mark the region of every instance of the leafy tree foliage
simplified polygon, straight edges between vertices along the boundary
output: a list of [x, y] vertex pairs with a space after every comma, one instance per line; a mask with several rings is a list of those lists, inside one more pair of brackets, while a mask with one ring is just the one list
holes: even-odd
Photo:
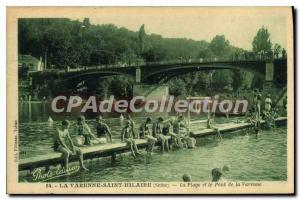
[[169, 85], [169, 90], [170, 94], [171, 94], [175, 96], [187, 96], [188, 92], [187, 94], [186, 84], [182, 79], [178, 78], [175, 78], [168, 83]]
[[216, 35], [212, 40], [210, 43], [209, 48], [215, 56], [221, 57], [219, 56], [224, 56], [226, 52], [229, 48], [229, 41], [225, 39], [225, 36], [223, 35]]
[[175, 61], [179, 60], [186, 61], [190, 58], [197, 59], [201, 58], [226, 57], [230, 57], [225, 51], [236, 48], [230, 46], [224, 36], [217, 36], [209, 43], [205, 41], [199, 41], [183, 38], [165, 38], [156, 34], [147, 35], [145, 31], [145, 25], [142, 25], [137, 33], [124, 28], [119, 28], [112, 24], [98, 25], [92, 25], [87, 17], [81, 22], [68, 19], [44, 19], [19, 19], [19, 54], [30, 54], [33, 56], [47, 58], [47, 66], [51, 68], [64, 68], [71, 67], [107, 64], [133, 64], [139, 60], [144, 60], [145, 62], [164, 61]]
[[265, 28], [263, 27], [259, 29], [256, 36], [254, 38], [252, 43], [253, 47], [253, 51], [256, 53], [260, 53], [265, 54], [271, 51], [272, 44], [270, 40], [270, 36], [269, 31]]
[[143, 53], [144, 49], [144, 40], [146, 35], [145, 30], [145, 26], [144, 24], [140, 27], [138, 35], [139, 39], [140, 53]]
[[275, 43], [273, 51], [274, 52], [274, 56], [277, 58], [278, 58], [280, 53], [282, 50], [281, 44], [280, 46], [278, 43]]
[[[237, 52], [243, 53], [244, 50], [231, 46], [229, 42], [224, 35], [217, 35], [209, 42], [203, 40], [199, 41], [183, 38], [164, 38], [160, 35], [146, 33], [144, 23], [137, 32], [131, 31], [123, 27], [120, 28], [112, 24], [94, 25], [86, 18], [81, 22], [77, 20], [63, 19], [26, 19], [19, 19], [18, 26], [19, 30], [18, 34], [19, 54], [29, 54], [38, 58], [47, 59], [47, 68], [54, 68], [65, 69], [69, 67], [73, 68], [81, 66], [101, 65], [108, 64], [130, 65], [140, 62], [175, 61], [181, 61], [186, 62], [191, 58], [196, 60], [229, 59], [233, 58]], [[241, 73], [229, 71], [220, 71], [214, 73], [212, 79], [209, 72], [200, 72], [179, 76], [168, 82], [170, 89], [170, 93], [177, 96], [194, 95], [206, 95], [202, 92], [207, 90], [208, 86], [216, 90], [223, 90], [225, 86], [240, 85], [242, 81], [241, 77]], [[122, 77], [112, 77], [88, 82], [86, 86], [91, 93], [95, 93], [104, 98], [113, 93], [118, 98], [128, 98], [132, 92], [132, 80]], [[256, 53], [261, 51], [266, 52], [271, 49], [271, 43], [269, 38], [269, 34], [267, 29], [261, 27], [253, 41], [253, 49]]]

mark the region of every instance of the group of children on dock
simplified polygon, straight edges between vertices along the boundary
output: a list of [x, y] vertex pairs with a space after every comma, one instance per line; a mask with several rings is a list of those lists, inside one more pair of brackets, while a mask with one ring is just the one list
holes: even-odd
[[[182, 148], [194, 148], [196, 143], [196, 139], [190, 136], [189, 126], [183, 116], [171, 117], [165, 120], [161, 117], [159, 117], [154, 121], [149, 117], [139, 126], [137, 134], [136, 131], [136, 125], [128, 113], [125, 118], [121, 132], [121, 142], [125, 142], [130, 148], [131, 154], [134, 157], [141, 154], [136, 143], [136, 139], [143, 139], [147, 140], [147, 154], [151, 154], [156, 143], [160, 143], [161, 151], [163, 153], [175, 147]], [[81, 168], [87, 170], [84, 166], [82, 152], [78, 147], [89, 146], [97, 144], [101, 144], [109, 142], [112, 143], [112, 136], [110, 128], [101, 115], [96, 118], [95, 135], [86, 122], [84, 116], [80, 116], [77, 120], [76, 127], [77, 135], [72, 139], [69, 133], [70, 122], [68, 120], [64, 120], [59, 128], [58, 128], [54, 137], [54, 151], [61, 152], [64, 160], [64, 166], [67, 170], [70, 155], [77, 155], [79, 159]]]
[[[136, 143], [136, 139], [143, 139], [147, 140], [147, 154], [151, 154], [156, 143], [160, 143], [160, 148], [162, 153], [175, 147], [182, 148], [194, 148], [196, 143], [196, 139], [192, 137], [188, 123], [182, 115], [175, 117], [170, 117], [164, 120], [161, 116], [154, 120], [149, 117], [136, 129], [135, 123], [128, 113], [125, 118], [121, 114], [121, 142], [125, 142], [130, 147], [131, 155], [134, 157], [141, 154]], [[69, 133], [70, 122], [68, 120], [64, 120], [61, 126], [56, 132], [54, 139], [54, 151], [61, 152], [65, 163], [65, 166], [68, 170], [68, 163], [70, 155], [77, 155], [79, 158], [81, 168], [86, 170], [83, 163], [83, 156], [81, 151], [78, 147], [88, 146], [110, 142], [112, 143], [112, 136], [110, 128], [101, 115], [96, 118], [95, 134], [91, 130], [84, 117], [80, 116], [77, 120], [76, 129], [77, 127], [77, 136], [72, 140]], [[254, 97], [253, 108], [248, 113], [247, 122], [252, 123], [257, 136], [260, 128], [260, 122], [263, 117], [267, 122], [275, 125], [276, 114], [272, 108], [272, 102], [269, 94], [267, 95], [265, 100], [263, 112], [261, 112], [261, 94], [257, 91]], [[215, 131], [217, 138], [222, 139], [222, 136], [214, 121], [214, 116], [208, 115], [207, 124], [207, 128]]]

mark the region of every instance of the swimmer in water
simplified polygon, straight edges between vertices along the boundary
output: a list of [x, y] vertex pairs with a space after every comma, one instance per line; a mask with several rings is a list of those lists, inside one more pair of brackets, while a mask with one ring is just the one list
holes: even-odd
[[254, 129], [255, 135], [257, 138], [259, 134], [259, 129], [257, 128]]
[[184, 174], [182, 178], [183, 180], [183, 182], [192, 182], [191, 176], [188, 174]]
[[213, 182], [224, 181], [223, 177], [222, 179], [223, 174], [229, 171], [229, 166], [225, 165], [224, 165], [222, 169], [220, 168], [216, 168], [212, 169], [211, 173], [212, 175], [212, 180]]
[[222, 176], [223, 175], [221, 170], [219, 169], [221, 168], [214, 168], [214, 170], [213, 168], [211, 172], [212, 176], [212, 182], [216, 182], [220, 181], [220, 180]]

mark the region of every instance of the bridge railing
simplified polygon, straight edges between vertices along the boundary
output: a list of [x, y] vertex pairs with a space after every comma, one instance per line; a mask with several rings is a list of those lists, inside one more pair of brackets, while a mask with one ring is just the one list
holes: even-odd
[[[66, 67], [68, 68], [66, 69], [52, 69], [48, 71], [63, 72], [61, 73], [68, 72], [74, 72], [90, 70], [105, 69], [119, 68], [124, 67], [124, 68], [133, 67], [145, 67], [149, 66], [150, 67], [156, 65], [176, 65], [176, 64], [180, 65], [184, 64], [203, 63], [210, 62], [208, 63], [215, 62], [217, 63], [222, 62], [236, 62], [249, 61], [247, 62], [256, 61], [266, 61], [273, 60], [275, 59], [262, 58], [244, 59], [246, 58], [238, 59], [237, 59], [234, 57], [230, 58], [224, 58], [220, 59], [216, 58], [196, 58], [198, 59], [193, 58], [185, 59], [181, 59], [181, 58], [173, 60], [157, 61], [152, 62], [136, 63], [129, 64], [123, 63], [119, 63], [106, 65], [88, 66], [82, 66], [75, 68]], [[285, 59], [283, 58], [277, 58], [280, 59]]]

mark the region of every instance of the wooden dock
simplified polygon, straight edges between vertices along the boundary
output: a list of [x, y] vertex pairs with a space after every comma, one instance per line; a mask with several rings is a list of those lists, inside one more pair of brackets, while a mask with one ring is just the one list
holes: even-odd
[[[110, 143], [102, 144], [86, 147], [82, 147], [81, 149], [84, 155], [84, 159], [90, 159], [109, 156], [115, 158], [116, 154], [124, 152], [128, 152], [130, 150], [126, 143], [118, 142], [114, 143]], [[44, 155], [36, 156], [31, 158], [21, 159], [19, 161], [19, 171], [26, 170], [33, 170], [34, 168], [51, 166], [54, 165], [58, 165], [62, 163], [61, 153], [54, 152]], [[238, 130], [246, 129], [251, 127], [251, 123], [227, 123], [225, 124], [218, 124], [219, 129], [221, 133], [226, 133]], [[192, 133], [193, 137], [201, 137], [209, 135], [212, 135], [216, 133], [213, 129], [202, 128], [199, 129], [198, 123], [193, 122], [190, 129]], [[147, 141], [143, 139], [137, 139], [136, 142], [139, 148], [145, 148], [147, 145]], [[288, 118], [284, 117], [276, 118], [276, 123], [280, 125], [282, 124], [286, 124]], [[75, 156], [71, 156], [70, 161], [78, 160]], [[266, 122], [262, 121], [261, 123], [263, 124]]]
[[[217, 127], [218, 127], [220, 132], [223, 133], [231, 132], [237, 130], [242, 130], [248, 128], [250, 128], [252, 125], [249, 123], [244, 122], [240, 123], [235, 123], [231, 122], [231, 123], [222, 124], [218, 124]], [[212, 129], [208, 129], [206, 128], [194, 131], [193, 130], [193, 126], [191, 126], [191, 131], [193, 132], [192, 136], [197, 137], [201, 137], [203, 136], [215, 134], [215, 131]], [[285, 117], [280, 117], [276, 119], [276, 124], [279, 125], [286, 124], [287, 120], [287, 118]], [[261, 120], [261, 123], [262, 125], [266, 123], [265, 120]]]

